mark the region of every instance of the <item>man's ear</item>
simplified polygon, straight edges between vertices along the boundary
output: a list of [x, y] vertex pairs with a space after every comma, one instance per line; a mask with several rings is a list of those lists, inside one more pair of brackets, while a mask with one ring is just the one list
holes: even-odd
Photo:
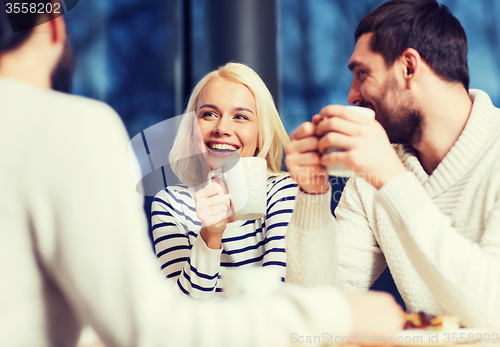
[[43, 33], [50, 33], [50, 40], [51, 44], [60, 44], [64, 45], [67, 39], [66, 26], [64, 21], [63, 16], [58, 16], [42, 24], [38, 25], [34, 27], [34, 32]]
[[406, 81], [407, 87], [410, 87], [413, 82], [418, 78], [421, 72], [422, 64], [423, 62], [419, 53], [415, 49], [411, 48], [407, 48], [402, 54], [400, 58], [401, 66], [403, 70], [403, 77]]
[[63, 16], [59, 16], [50, 21], [49, 24], [52, 30], [52, 41], [55, 43], [65, 43], [67, 38], [66, 27], [65, 22], [63, 18]]

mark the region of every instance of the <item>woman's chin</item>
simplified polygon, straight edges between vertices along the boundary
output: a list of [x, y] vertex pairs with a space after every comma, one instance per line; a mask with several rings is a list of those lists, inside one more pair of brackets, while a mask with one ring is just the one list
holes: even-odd
[[209, 149], [209, 152], [211, 160], [212, 167], [213, 169], [221, 167], [226, 162], [240, 158], [240, 155], [238, 151], [220, 151]]

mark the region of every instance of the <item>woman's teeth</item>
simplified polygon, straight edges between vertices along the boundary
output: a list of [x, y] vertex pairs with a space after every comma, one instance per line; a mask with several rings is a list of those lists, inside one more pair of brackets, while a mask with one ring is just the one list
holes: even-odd
[[213, 149], [221, 150], [225, 150], [236, 151], [237, 149], [237, 148], [231, 145], [227, 144], [212, 144], [210, 148]]

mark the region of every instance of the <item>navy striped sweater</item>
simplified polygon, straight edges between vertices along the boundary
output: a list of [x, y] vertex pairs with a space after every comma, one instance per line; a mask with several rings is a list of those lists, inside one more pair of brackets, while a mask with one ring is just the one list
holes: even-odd
[[197, 237], [201, 228], [201, 223], [196, 214], [193, 190], [178, 186], [169, 187], [156, 195], [152, 205], [152, 224], [155, 250], [162, 270], [167, 277], [177, 280], [177, 287], [185, 294], [200, 299], [209, 299], [224, 289], [220, 272], [221, 268], [244, 266], [270, 266], [278, 268], [284, 280], [286, 270], [285, 235], [288, 224], [291, 219], [297, 192], [297, 184], [287, 174], [267, 180], [267, 212], [266, 217], [253, 221], [238, 221], [227, 224], [222, 239], [222, 250], [209, 249], [201, 237]]

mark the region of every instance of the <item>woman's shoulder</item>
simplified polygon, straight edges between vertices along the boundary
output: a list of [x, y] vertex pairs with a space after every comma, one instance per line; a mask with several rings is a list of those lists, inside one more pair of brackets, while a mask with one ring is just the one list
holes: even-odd
[[275, 199], [279, 194], [280, 197], [287, 196], [296, 196], [298, 191], [298, 184], [292, 179], [288, 173], [281, 174], [272, 174], [268, 176], [267, 191], [268, 197], [270, 197], [271, 201]]
[[157, 193], [153, 201], [152, 207], [152, 211], [168, 211], [178, 219], [180, 217], [194, 221], [196, 216], [195, 202], [190, 189], [185, 186], [170, 186], [165, 189]]
[[158, 202], [164, 201], [172, 204], [184, 204], [192, 200], [193, 200], [192, 193], [187, 186], [179, 185], [169, 186], [157, 193], [154, 200]]

